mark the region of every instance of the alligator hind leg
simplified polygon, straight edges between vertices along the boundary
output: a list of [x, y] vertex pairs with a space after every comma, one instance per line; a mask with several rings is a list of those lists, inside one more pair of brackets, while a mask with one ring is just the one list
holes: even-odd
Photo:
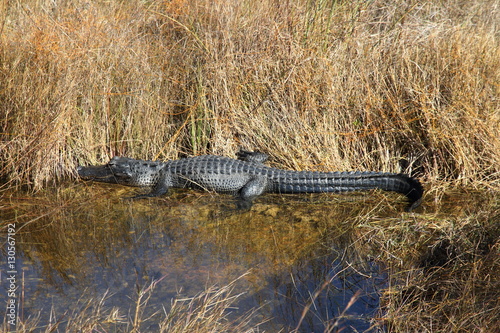
[[261, 152], [255, 151], [251, 152], [251, 151], [240, 150], [237, 154], [238, 159], [244, 161], [249, 162], [260, 163], [264, 163], [268, 160], [269, 156], [266, 154]]
[[267, 184], [267, 178], [260, 176], [255, 176], [248, 181], [241, 189], [239, 192], [239, 197], [238, 208], [247, 209], [251, 207], [253, 199], [265, 192]]

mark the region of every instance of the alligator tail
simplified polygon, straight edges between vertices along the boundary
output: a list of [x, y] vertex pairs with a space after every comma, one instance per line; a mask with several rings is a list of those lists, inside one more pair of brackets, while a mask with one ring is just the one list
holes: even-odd
[[280, 193], [312, 193], [339, 192], [360, 191], [374, 189], [381, 189], [387, 191], [393, 191], [405, 195], [408, 199], [409, 203], [407, 209], [409, 211], [419, 206], [421, 202], [423, 193], [423, 188], [418, 180], [403, 174], [372, 172], [292, 172], [287, 172], [285, 177], [279, 180], [276, 191]]

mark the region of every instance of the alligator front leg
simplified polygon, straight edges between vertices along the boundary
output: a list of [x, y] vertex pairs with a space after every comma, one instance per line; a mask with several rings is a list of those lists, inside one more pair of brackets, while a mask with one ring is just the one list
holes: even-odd
[[167, 193], [169, 188], [164, 184], [157, 184], [152, 188], [151, 192], [144, 194], [138, 195], [131, 198], [132, 199], [138, 199], [151, 197], [155, 197], [163, 195]]
[[170, 173], [166, 173], [162, 172], [158, 178], [157, 182], [152, 186], [151, 191], [151, 192], [144, 194], [138, 195], [131, 198], [133, 199], [138, 199], [152, 197], [157, 197], [166, 194], [171, 186], [172, 182]]

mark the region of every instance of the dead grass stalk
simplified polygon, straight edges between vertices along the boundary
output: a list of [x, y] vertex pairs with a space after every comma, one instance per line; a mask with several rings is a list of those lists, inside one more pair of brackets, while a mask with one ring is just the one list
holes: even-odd
[[104, 162], [114, 155], [165, 159], [192, 154], [214, 153], [232, 155], [240, 146], [266, 151], [281, 167], [304, 169], [368, 169], [410, 172], [431, 180], [457, 180], [461, 183], [498, 188], [500, 157], [500, 110], [499, 106], [500, 50], [498, 35], [499, 10], [497, 1], [409, 2], [387, 1], [312, 2], [307, 0], [283, 3], [272, 1], [174, 1], [84, 2], [67, 0], [59, 2], [44, 1], [4, 2], [6, 9], [2, 18], [0, 83], [0, 175], [7, 180], [7, 186], [27, 183], [38, 189], [49, 181], [72, 175], [77, 164]]

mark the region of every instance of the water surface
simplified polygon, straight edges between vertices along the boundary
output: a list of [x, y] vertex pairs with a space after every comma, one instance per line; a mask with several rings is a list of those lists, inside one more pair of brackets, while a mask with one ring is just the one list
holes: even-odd
[[[230, 196], [179, 190], [167, 197], [138, 200], [128, 200], [123, 198], [133, 195], [135, 190], [119, 186], [76, 184], [33, 195], [19, 193], [3, 194], [4, 207], [3, 222], [15, 222], [17, 226], [17, 265], [22, 286], [20, 315], [24, 319], [39, 317], [39, 327], [59, 319], [65, 326], [65, 317], [82, 310], [86, 304], [98, 304], [105, 296], [105, 307], [117, 308], [122, 317], [133, 318], [138, 292], [150, 286], [152, 281], [159, 280], [149, 298], [143, 317], [153, 316], [143, 323], [143, 330], [154, 330], [159, 316], [168, 309], [173, 299], [192, 296], [215, 284], [223, 286], [245, 274], [236, 284], [235, 293], [245, 292], [236, 302], [232, 317], [253, 309], [258, 309], [252, 318], [254, 324], [265, 321], [259, 328], [268, 332], [289, 331], [299, 326], [299, 332], [322, 332], [328, 325], [352, 331], [374, 331], [382, 328], [376, 319], [383, 316], [379, 296], [388, 283], [388, 273], [372, 247], [359, 237], [358, 225], [368, 218], [389, 216], [404, 220], [412, 217], [402, 211], [406, 203], [398, 196], [379, 192], [357, 195], [310, 195], [294, 196], [266, 195], [258, 199], [249, 211], [236, 210], [234, 199]], [[126, 330], [128, 326], [115, 323], [113, 328]]]

